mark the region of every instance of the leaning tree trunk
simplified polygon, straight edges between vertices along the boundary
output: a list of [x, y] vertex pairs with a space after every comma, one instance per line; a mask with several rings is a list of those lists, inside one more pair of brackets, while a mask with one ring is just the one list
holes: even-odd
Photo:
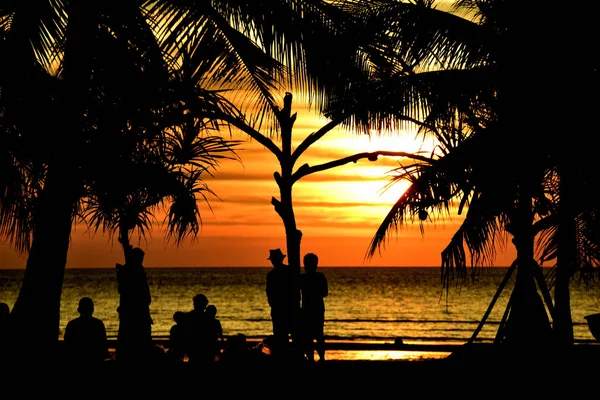
[[503, 336], [499, 342], [516, 354], [527, 354], [533, 351], [545, 349], [547, 345], [551, 343], [552, 333], [550, 322], [544, 303], [538, 291], [535, 276], [535, 270], [538, 266], [534, 258], [533, 211], [531, 205], [531, 197], [526, 194], [522, 194], [517, 209], [511, 222], [511, 231], [514, 237], [513, 241], [517, 251], [517, 274], [514, 287], [509, 302], [509, 311], [505, 327], [503, 327]]
[[60, 316], [60, 306], [64, 273], [66, 266], [72, 223], [72, 216], [75, 203], [71, 182], [68, 178], [71, 172], [64, 163], [60, 162], [53, 168], [49, 168], [47, 180], [36, 210], [35, 228], [21, 288], [11, 314], [11, 348], [17, 350], [13, 354], [20, 360], [52, 360], [58, 343]]
[[[52, 357], [57, 349], [60, 324], [60, 309], [62, 290], [74, 213], [82, 191], [79, 163], [79, 157], [83, 156], [78, 138], [84, 127], [89, 102], [93, 65], [95, 61], [92, 57], [85, 57], [85, 46], [81, 26], [73, 22], [75, 13], [71, 13], [67, 29], [68, 39], [65, 44], [65, 53], [61, 80], [55, 83], [57, 91], [52, 93], [54, 112], [48, 120], [45, 134], [52, 135], [52, 140], [44, 150], [48, 155], [46, 180], [42, 191], [36, 199], [33, 226], [32, 242], [20, 291], [11, 314], [11, 333], [13, 353], [19, 360], [53, 361]], [[89, 23], [87, 34], [94, 35], [95, 25]], [[25, 47], [31, 51], [31, 43]]]

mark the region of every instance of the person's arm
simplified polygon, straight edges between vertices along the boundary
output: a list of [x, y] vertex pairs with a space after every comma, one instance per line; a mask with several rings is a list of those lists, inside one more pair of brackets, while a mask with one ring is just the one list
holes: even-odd
[[106, 330], [104, 323], [100, 320], [98, 321], [100, 321], [102, 340], [102, 351], [104, 359], [107, 359], [109, 356], [108, 342]]
[[133, 247], [129, 242], [125, 243], [124, 242], [120, 236], [118, 238], [119, 243], [121, 243], [124, 252], [125, 264], [129, 264], [130, 262], [130, 256], [133, 249]]
[[152, 301], [150, 289], [149, 285], [146, 277], [144, 273], [144, 295], [146, 299], [147, 304], [150, 305]]
[[63, 341], [64, 350], [65, 354], [70, 355], [71, 351], [72, 343], [72, 323], [68, 322], [66, 327], [65, 330]]
[[272, 279], [270, 275], [271, 274], [267, 274], [266, 283], [266, 287], [265, 291], [266, 293], [269, 306], [272, 306], [273, 294], [273, 288]]
[[323, 286], [323, 297], [327, 297], [328, 295], [328, 282], [325, 276], [325, 275], [322, 274]]

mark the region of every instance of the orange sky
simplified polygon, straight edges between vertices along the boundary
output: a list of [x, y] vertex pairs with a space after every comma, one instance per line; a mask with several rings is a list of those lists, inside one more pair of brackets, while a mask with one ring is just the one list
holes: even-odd
[[[388, 180], [387, 172], [398, 165], [398, 160], [381, 156], [377, 163], [364, 160], [307, 176], [294, 185], [294, 207], [298, 226], [303, 232], [302, 253], [313, 252], [319, 255], [321, 266], [439, 266], [441, 252], [460, 223], [459, 217], [427, 227], [424, 237], [419, 231], [418, 225], [407, 226], [389, 241], [382, 253], [369, 260], [364, 259], [369, 244], [381, 221], [404, 188], [399, 185], [381, 193]], [[243, 162], [231, 161], [222, 163], [220, 171], [208, 182], [210, 188], [223, 200], [211, 199], [212, 212], [204, 202], [200, 205], [203, 218], [202, 231], [194, 242], [187, 242], [178, 248], [165, 242], [159, 227], [145, 241], [139, 242], [135, 236], [131, 242], [146, 250], [145, 267], [182, 266], [269, 266], [267, 250], [279, 247], [286, 253], [283, 224], [270, 203], [271, 196], [279, 196], [272, 174], [279, 169], [275, 156], [258, 144], [250, 141], [246, 135], [238, 134], [232, 138], [245, 140], [239, 153]], [[333, 160], [364, 151], [387, 150], [415, 152], [421, 149], [430, 149], [432, 144], [424, 145], [412, 131], [369, 138], [344, 131], [340, 128], [331, 132], [305, 152], [296, 167], [306, 162], [312, 165]], [[117, 242], [111, 243], [107, 235], [89, 233], [85, 226], [76, 226], [73, 232], [67, 268], [98, 267], [114, 267], [115, 262], [124, 262], [121, 249]], [[303, 138], [323, 125], [327, 120], [316, 116], [314, 112], [293, 107], [293, 111], [298, 111], [298, 117], [294, 126], [294, 144], [298, 145]], [[4, 244], [0, 244], [0, 268], [24, 268], [26, 258], [20, 258]], [[509, 245], [508, 249], [500, 251], [495, 266], [508, 266], [514, 258], [514, 249]]]

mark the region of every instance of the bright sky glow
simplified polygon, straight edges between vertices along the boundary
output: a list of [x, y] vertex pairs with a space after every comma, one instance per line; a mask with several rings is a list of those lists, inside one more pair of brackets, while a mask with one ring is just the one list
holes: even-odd
[[[381, 157], [375, 162], [364, 160], [306, 176], [294, 185], [294, 207], [298, 228], [303, 231], [302, 253], [315, 252], [320, 256], [320, 266], [439, 266], [440, 254], [459, 225], [460, 219], [455, 217], [428, 227], [422, 237], [417, 224], [407, 225], [391, 238], [381, 253], [369, 260], [364, 259], [371, 240], [383, 218], [406, 188], [407, 184], [397, 184], [384, 191], [390, 177], [389, 172], [399, 166], [399, 160], [389, 157]], [[242, 163], [235, 161], [224, 162], [214, 178], [207, 179], [209, 186], [221, 199], [209, 199], [212, 210], [204, 203], [200, 204], [203, 220], [202, 231], [195, 242], [188, 241], [179, 248], [166, 242], [158, 225], [146, 242], [134, 238], [132, 242], [146, 249], [146, 267], [181, 266], [268, 266], [268, 249], [280, 247], [286, 253], [283, 224], [270, 203], [271, 197], [280, 197], [272, 173], [280, 169], [274, 155], [244, 134], [236, 133], [232, 138], [246, 141], [239, 152]], [[315, 165], [363, 152], [380, 150], [431, 153], [434, 142], [424, 142], [408, 131], [384, 135], [360, 136], [337, 128], [315, 144], [300, 158], [296, 168], [305, 163]], [[94, 236], [83, 226], [77, 226], [73, 233], [67, 268], [94, 267], [113, 267], [116, 262], [123, 262], [121, 249], [117, 242], [100, 233]], [[309, 134], [324, 125], [327, 121], [306, 110], [300, 110], [294, 129], [294, 142], [296, 146]], [[18, 257], [5, 244], [0, 249], [0, 268], [23, 268], [27, 259]], [[507, 266], [512, 260], [515, 252], [510, 247], [506, 253], [501, 253], [494, 265]]]

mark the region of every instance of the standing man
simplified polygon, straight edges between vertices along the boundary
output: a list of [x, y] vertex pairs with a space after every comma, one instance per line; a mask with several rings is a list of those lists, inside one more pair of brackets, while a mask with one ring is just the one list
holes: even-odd
[[319, 362], [323, 362], [325, 357], [324, 322], [325, 311], [324, 298], [328, 296], [328, 281], [323, 273], [317, 272], [318, 264], [318, 256], [313, 253], [309, 253], [304, 256], [304, 268], [305, 272], [300, 276], [300, 283], [302, 298], [302, 311], [304, 324], [305, 354], [309, 361], [314, 361], [314, 351], [316, 350], [319, 357]]
[[149, 356], [152, 348], [152, 326], [153, 322], [150, 313], [151, 296], [146, 274], [143, 264], [145, 253], [140, 247], [125, 246], [125, 265], [116, 264], [118, 290], [120, 301], [117, 309], [119, 316], [119, 323], [116, 358], [120, 361], [142, 361]]
[[271, 261], [273, 268], [267, 273], [266, 282], [266, 293], [269, 305], [271, 309], [271, 315], [275, 348], [280, 353], [286, 351], [288, 347], [290, 337], [292, 333], [295, 313], [295, 298], [293, 275], [291, 268], [282, 262], [286, 256], [282, 252], [280, 248], [270, 250], [270, 255], [267, 259]]

